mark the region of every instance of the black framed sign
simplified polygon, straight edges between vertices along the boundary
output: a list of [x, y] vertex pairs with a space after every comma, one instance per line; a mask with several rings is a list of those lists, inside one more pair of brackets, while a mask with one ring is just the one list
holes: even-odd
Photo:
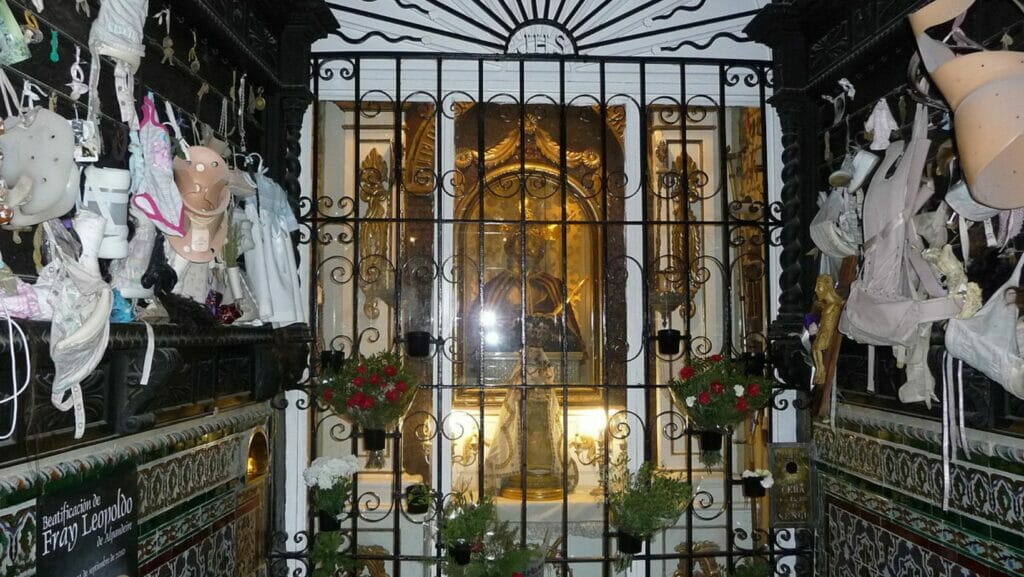
[[37, 575], [49, 575], [67, 577], [138, 577], [138, 520], [137, 468], [132, 464], [117, 468], [111, 475], [88, 481], [81, 485], [42, 494], [37, 501], [37, 543], [36, 547]]

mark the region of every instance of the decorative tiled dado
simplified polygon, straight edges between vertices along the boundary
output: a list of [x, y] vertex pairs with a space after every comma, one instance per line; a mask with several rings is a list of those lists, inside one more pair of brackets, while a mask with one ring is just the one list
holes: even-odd
[[245, 451], [249, 433], [240, 433], [139, 467], [140, 518], [144, 519], [221, 485], [231, 480], [244, 477]]
[[145, 575], [145, 577], [235, 577], [235, 525], [231, 522], [201, 537], [197, 542]]
[[[860, 488], [830, 475], [822, 475], [821, 486], [827, 495], [842, 500], [859, 509], [877, 516], [934, 542], [943, 548], [954, 551], [962, 557], [970, 557], [981, 563], [1006, 571], [1024, 573], [1024, 549], [1015, 549], [1007, 544], [975, 534], [954, 523], [933, 516], [920, 513], [875, 493]], [[838, 544], [839, 549], [846, 546]]]
[[911, 576], [920, 577], [972, 577], [982, 575], [957, 562], [951, 557], [920, 543], [915, 542], [895, 532], [882, 527], [869, 519], [828, 500], [826, 504], [826, 533], [825, 537], [826, 563], [819, 573], [832, 577], [864, 576], [869, 577]]
[[238, 503], [237, 496], [233, 491], [188, 510], [184, 515], [166, 522], [144, 535], [140, 536], [138, 557], [140, 564], [145, 564], [152, 558], [172, 548], [185, 539], [212, 525], [219, 520], [229, 516], [235, 511]]
[[0, 511], [0, 575], [13, 577], [34, 574], [35, 558], [35, 537], [36, 531], [35, 500]]
[[[941, 505], [943, 485], [942, 459], [937, 454], [839, 428], [834, 430], [820, 425], [815, 428], [814, 435], [818, 460], [828, 466], [933, 505]], [[1024, 477], [991, 469], [974, 463], [954, 462], [950, 468], [950, 511], [997, 526], [1024, 536]]]

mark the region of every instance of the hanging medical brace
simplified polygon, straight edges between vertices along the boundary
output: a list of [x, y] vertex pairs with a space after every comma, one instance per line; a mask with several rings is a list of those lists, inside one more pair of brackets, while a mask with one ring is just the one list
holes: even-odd
[[[844, 334], [857, 341], [868, 345], [913, 348], [921, 344], [921, 324], [952, 318], [960, 312], [960, 304], [948, 295], [920, 255], [920, 238], [916, 232], [913, 216], [921, 209], [933, 192], [930, 186], [922, 186], [922, 175], [930, 143], [927, 134], [927, 108], [918, 104], [911, 140], [907, 143], [898, 141], [891, 144], [869, 187], [863, 209], [864, 231], [864, 260], [860, 277], [853, 284], [839, 327]], [[923, 298], [918, 295], [918, 283], [930, 298]], [[869, 369], [869, 388], [873, 380]]]
[[101, 4], [98, 15], [90, 30], [89, 47], [92, 55], [89, 86], [89, 120], [94, 122], [99, 118], [100, 104], [98, 97], [98, 87], [101, 70], [101, 55], [109, 56], [115, 60], [115, 91], [118, 101], [121, 119], [133, 130], [139, 129], [133, 93], [134, 87], [134, 75], [145, 52], [143, 41], [143, 26], [148, 13], [148, 0], [104, 0]]

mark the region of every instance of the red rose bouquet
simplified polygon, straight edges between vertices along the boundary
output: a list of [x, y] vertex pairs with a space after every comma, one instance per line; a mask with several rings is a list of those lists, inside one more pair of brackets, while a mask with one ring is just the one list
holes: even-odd
[[338, 414], [358, 425], [364, 431], [364, 449], [374, 451], [384, 450], [385, 430], [393, 428], [408, 409], [415, 394], [416, 388], [409, 373], [404, 367], [399, 356], [388, 352], [382, 352], [369, 357], [360, 357], [323, 369], [318, 392], [323, 401]]
[[698, 359], [682, 367], [677, 377], [672, 379], [669, 384], [677, 404], [702, 431], [701, 440], [702, 457], [707, 464], [715, 464], [720, 457], [721, 429], [743, 421], [751, 414], [765, 407], [771, 398], [771, 382], [760, 374], [747, 374], [745, 361], [714, 355], [705, 359]]

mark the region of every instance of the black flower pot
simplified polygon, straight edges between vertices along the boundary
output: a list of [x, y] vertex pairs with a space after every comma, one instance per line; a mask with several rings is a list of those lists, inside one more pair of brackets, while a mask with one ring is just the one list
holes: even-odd
[[449, 548], [449, 554], [458, 565], [468, 565], [471, 558], [471, 546], [467, 543], [457, 543]]
[[620, 552], [631, 555], [638, 554], [642, 551], [643, 544], [643, 540], [636, 536], [626, 533], [618, 533], [618, 548]]
[[321, 532], [336, 531], [340, 530], [340, 524], [335, 516], [335, 515], [321, 510], [318, 514], [319, 524], [319, 529]]
[[699, 431], [699, 437], [700, 449], [702, 453], [707, 453], [720, 451], [722, 449], [723, 439], [723, 434], [717, 431]]
[[762, 477], [744, 477], [742, 480], [744, 497], [753, 498], [764, 497], [766, 494], [766, 489], [761, 485]]
[[431, 351], [432, 337], [430, 333], [425, 331], [411, 331], [405, 333], [405, 344], [407, 354], [411, 357], [425, 357], [429, 356]]
[[383, 451], [386, 446], [386, 431], [379, 429], [363, 429], [363, 449], [367, 451]]
[[410, 514], [424, 514], [429, 511], [431, 500], [431, 492], [429, 486], [422, 484], [411, 485], [406, 488], [405, 495], [407, 503], [407, 512]]
[[675, 329], [662, 329], [657, 332], [657, 343], [659, 355], [673, 356], [679, 354], [680, 350], [680, 344], [682, 339], [680, 331]]

